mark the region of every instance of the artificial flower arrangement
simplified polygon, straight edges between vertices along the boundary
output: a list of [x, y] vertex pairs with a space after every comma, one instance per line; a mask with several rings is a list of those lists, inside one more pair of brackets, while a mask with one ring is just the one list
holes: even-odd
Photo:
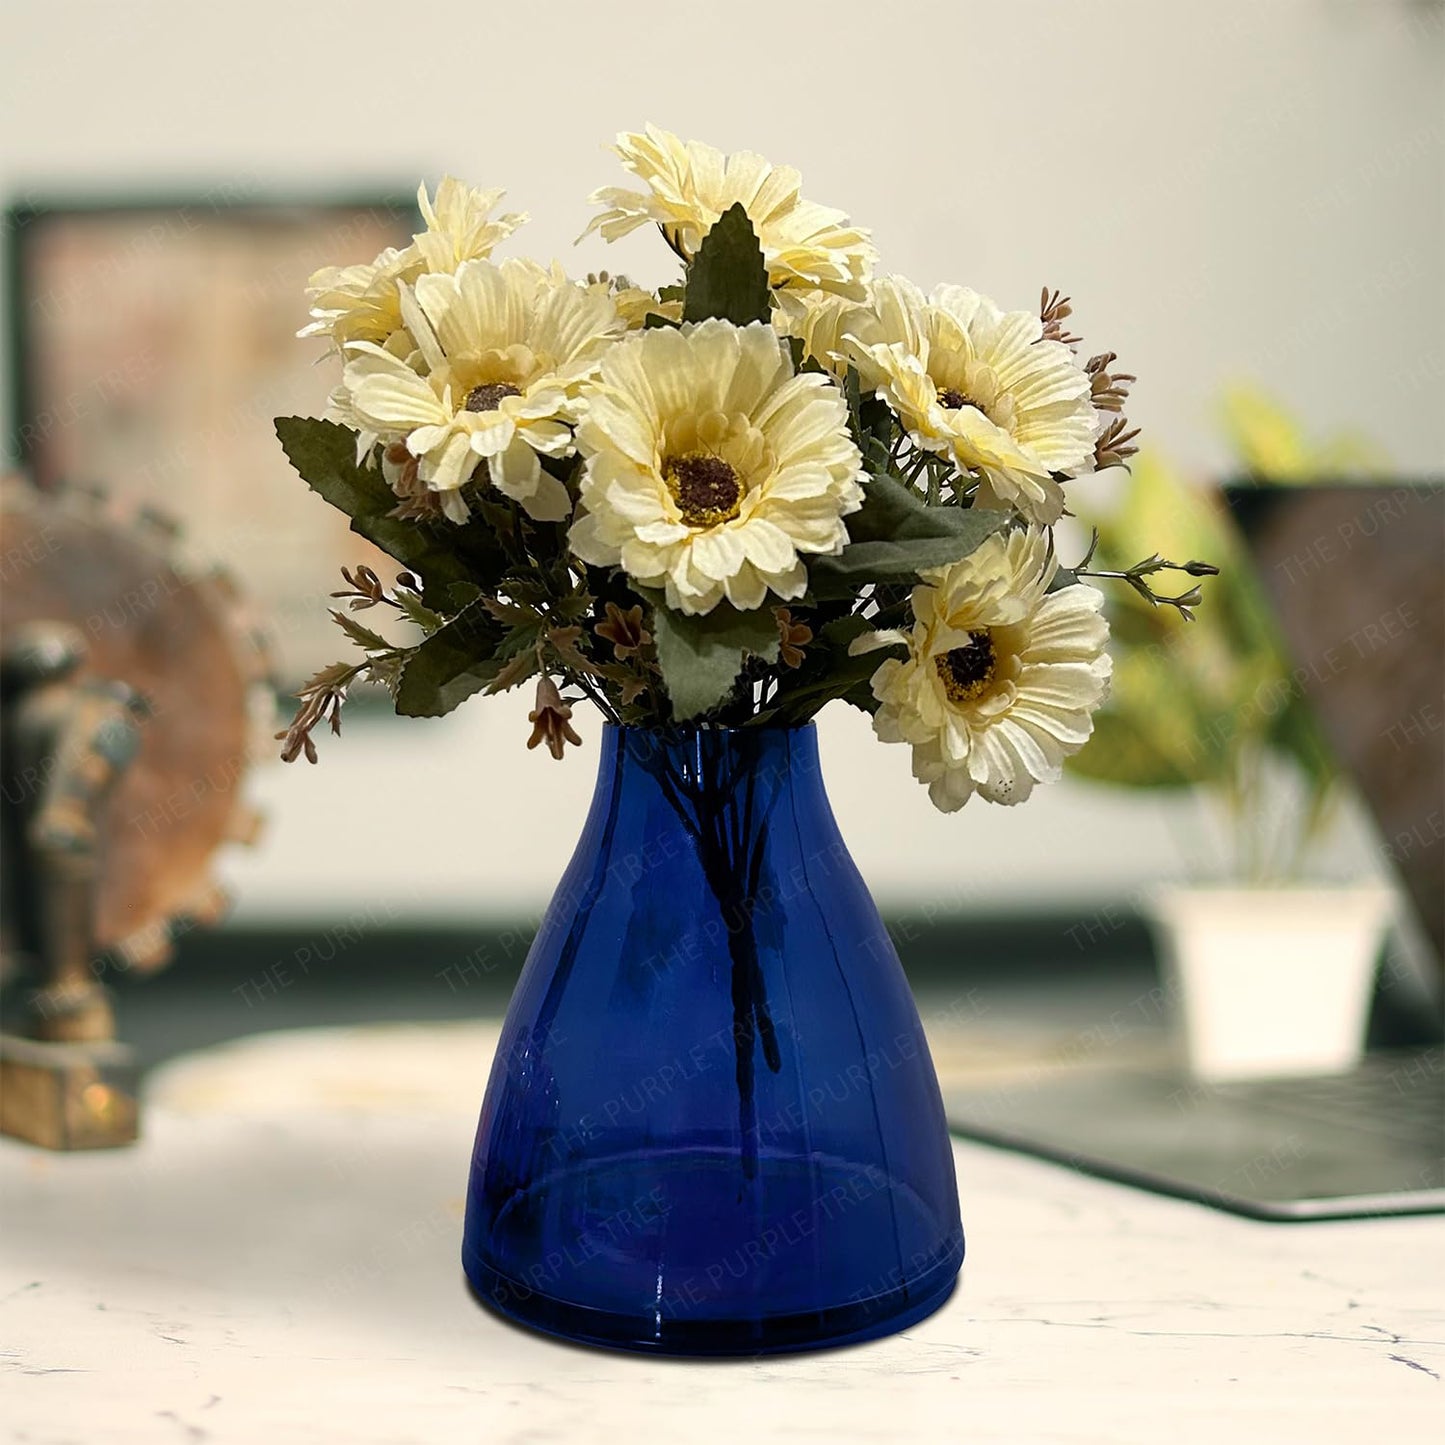
[[[879, 738], [912, 746], [914, 772], [945, 811], [972, 797], [1019, 803], [1086, 741], [1111, 675], [1099, 594], [1084, 578], [1118, 576], [1148, 600], [1189, 612], [1199, 593], [1155, 594], [1149, 579], [1174, 565], [1155, 556], [1123, 572], [1061, 569], [1052, 537], [1071, 483], [1132, 456], [1136, 433], [1121, 416], [1130, 381], [1108, 350], [1081, 361], [1068, 298], [1046, 288], [1038, 311], [1005, 311], [966, 286], [943, 284], [927, 295], [904, 277], [876, 277], [870, 236], [841, 213], [802, 198], [798, 173], [749, 153], [727, 155], [652, 128], [618, 137], [617, 151], [643, 189], [602, 188], [590, 227], [608, 240], [654, 224], [681, 267], [677, 279], [653, 291], [605, 274], [570, 280], [559, 266], [491, 254], [527, 217], [496, 213], [503, 193], [447, 180], [418, 199], [427, 226], [407, 247], [312, 277], [309, 335], [329, 339], [342, 364], [327, 419], [278, 419], [280, 441], [302, 478], [405, 569], [390, 589], [368, 568], [347, 572], [338, 622], [364, 656], [325, 669], [306, 684], [282, 756], [316, 758], [313, 729], [325, 720], [337, 731], [347, 690], [365, 678], [385, 685], [402, 715], [441, 716], [469, 696], [536, 683], [532, 738], [558, 757], [578, 738], [571, 709], [585, 697], [610, 721], [640, 728], [800, 726], [835, 698], [869, 711]], [[383, 605], [419, 627], [420, 639], [393, 643], [354, 616]], [[1213, 569], [1190, 561], [1177, 569], [1196, 577]]]
[[[879, 738], [911, 745], [914, 771], [940, 808], [1022, 800], [1086, 742], [1111, 674], [1099, 593], [1084, 579], [1111, 576], [1188, 615], [1198, 590], [1158, 596], [1150, 579], [1175, 565], [1154, 556], [1124, 569], [1060, 568], [1053, 537], [1074, 480], [1128, 460], [1135, 436], [1120, 414], [1130, 380], [1108, 352], [1080, 361], [1066, 297], [1046, 290], [1039, 311], [1005, 312], [972, 290], [875, 277], [870, 238], [840, 213], [802, 199], [798, 173], [649, 130], [619, 137], [618, 152], [644, 188], [600, 190], [593, 226], [609, 239], [654, 223], [681, 267], [657, 290], [490, 254], [524, 219], [451, 179], [419, 197], [427, 228], [406, 248], [312, 278], [310, 335], [328, 337], [343, 363], [328, 420], [279, 420], [285, 452], [308, 483], [405, 569], [390, 587], [366, 567], [348, 571], [336, 619], [363, 653], [307, 683], [282, 755], [316, 757], [313, 735], [363, 677], [385, 684], [402, 715], [441, 716], [472, 694], [536, 683], [530, 742], [560, 758], [579, 739], [572, 708], [589, 698], [608, 720], [591, 816], [534, 941], [501, 1031], [472, 1160], [461, 1257], [477, 1296], [515, 1319], [580, 1340], [665, 1352], [746, 1354], [855, 1340], [903, 1328], [947, 1299], [965, 1250], [951, 1145], [927, 1045], [896, 952], [839, 835], [820, 782], [812, 717], [837, 698], [870, 712]], [[403, 615], [421, 637], [395, 644], [356, 617], [381, 606]]]

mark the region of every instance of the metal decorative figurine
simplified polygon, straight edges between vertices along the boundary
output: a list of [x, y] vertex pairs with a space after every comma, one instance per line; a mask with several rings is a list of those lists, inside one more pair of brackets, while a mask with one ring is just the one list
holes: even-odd
[[251, 837], [257, 820], [238, 799], [257, 722], [270, 710], [264, 647], [255, 631], [240, 622], [235, 592], [223, 578], [191, 575], [175, 561], [175, 529], [78, 490], [44, 495], [18, 478], [9, 478], [0, 497], [3, 615], [0, 633], [0, 823], [3, 832], [0, 980], [24, 992], [0, 1039], [0, 1131], [54, 1149], [101, 1147], [133, 1141], [138, 1127], [133, 1056], [117, 1039], [105, 978], [113, 972], [152, 971], [168, 961], [175, 933], [221, 915], [226, 897], [210, 878], [210, 858], [223, 842]]

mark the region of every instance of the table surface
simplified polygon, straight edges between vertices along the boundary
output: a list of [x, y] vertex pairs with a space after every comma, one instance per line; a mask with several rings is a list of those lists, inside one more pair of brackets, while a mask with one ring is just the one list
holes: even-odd
[[969, 1252], [959, 1289], [941, 1312], [896, 1337], [846, 1349], [756, 1360], [681, 1362], [567, 1347], [504, 1324], [476, 1306], [463, 1288], [458, 1252], [466, 1161], [496, 1027], [468, 1023], [264, 1035], [175, 1062], [151, 1081], [143, 1142], [132, 1150], [63, 1157], [0, 1141], [0, 1419], [9, 1440], [32, 1442], [377, 1442], [613, 1440], [641, 1431], [660, 1439], [954, 1440], [1115, 1445], [1204, 1442], [1400, 1442], [1439, 1438], [1445, 1391], [1445, 1222], [1428, 1217], [1291, 1225], [1260, 1224], [972, 1144], [955, 1146]]

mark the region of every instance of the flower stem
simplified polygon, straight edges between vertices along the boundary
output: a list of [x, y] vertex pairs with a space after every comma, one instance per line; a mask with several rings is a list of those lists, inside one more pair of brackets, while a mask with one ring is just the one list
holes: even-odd
[[747, 766], [745, 783], [734, 775], [724, 776], [706, 762], [691, 780], [682, 777], [671, 759], [660, 758], [653, 771], [662, 792], [694, 842], [704, 877], [720, 911], [728, 946], [742, 1173], [748, 1182], [756, 1178], [759, 1146], [756, 1098], [756, 1055], [760, 1048], [766, 1066], [774, 1073], [781, 1071], [781, 1050], [767, 999], [767, 991], [757, 945], [755, 915], [768, 833], [766, 810], [758, 817], [756, 771]]

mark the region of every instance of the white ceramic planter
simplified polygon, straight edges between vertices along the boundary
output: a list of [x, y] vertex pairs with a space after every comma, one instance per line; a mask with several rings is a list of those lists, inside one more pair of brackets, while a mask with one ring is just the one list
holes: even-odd
[[1188, 1066], [1196, 1078], [1210, 1081], [1345, 1072], [1358, 1063], [1362, 1054], [1376, 965], [1393, 904], [1391, 892], [1378, 886], [1329, 888], [1167, 888], [1154, 895], [1149, 908], [1159, 937], [1166, 988], [1176, 1004]]

